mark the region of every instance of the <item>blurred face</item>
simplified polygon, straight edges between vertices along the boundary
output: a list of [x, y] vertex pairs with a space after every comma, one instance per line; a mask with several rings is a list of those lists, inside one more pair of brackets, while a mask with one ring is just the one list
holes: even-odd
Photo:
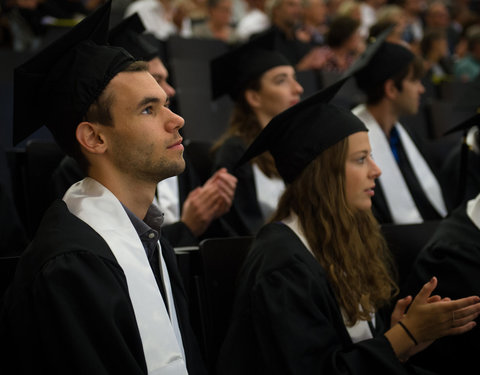
[[398, 115], [412, 115], [417, 113], [419, 108], [420, 100], [421, 96], [425, 91], [425, 89], [420, 80], [421, 79], [414, 78], [411, 71], [407, 76], [402, 82], [402, 90], [397, 90], [397, 94], [393, 101], [396, 111]]
[[253, 99], [248, 101], [256, 113], [263, 127], [275, 116], [300, 101], [300, 97], [304, 90], [296, 80], [294, 68], [291, 66], [278, 66], [267, 71], [260, 77], [260, 89], [257, 91], [249, 90]]
[[223, 26], [229, 25], [231, 21], [232, 7], [232, 2], [229, 0], [222, 0], [214, 7], [209, 9], [210, 18], [211, 22], [217, 25], [225, 25]]
[[327, 8], [323, 0], [310, 0], [308, 3], [308, 7], [305, 11], [305, 18], [311, 21], [314, 25], [319, 25], [325, 22], [327, 12]]
[[122, 72], [113, 78], [107, 86], [106, 94], [111, 96], [112, 100], [111, 111], [113, 123], [113, 127], [103, 127], [108, 148], [108, 153], [114, 166], [126, 176], [134, 180], [154, 183], [182, 172], [184, 167], [182, 138], [179, 134], [179, 129], [183, 127], [184, 121], [181, 117], [168, 110], [168, 98], [165, 92], [148, 72]]
[[275, 23], [279, 23], [281, 25], [285, 25], [291, 27], [297, 25], [301, 21], [303, 14], [303, 9], [302, 5], [301, 0], [283, 0], [281, 4], [278, 6], [274, 12]]
[[440, 3], [435, 3], [430, 6], [426, 18], [429, 27], [433, 27], [444, 28], [448, 27], [450, 21], [450, 17], [446, 6]]
[[371, 199], [374, 195], [375, 180], [380, 176], [381, 172], [379, 168], [373, 160], [371, 156], [371, 149], [367, 132], [358, 132], [348, 136], [348, 150], [345, 168], [345, 190], [347, 204], [351, 209], [358, 210], [366, 210], [370, 209], [372, 204]]
[[152, 60], [148, 61], [148, 70], [165, 92], [169, 98], [175, 96], [175, 89], [167, 82], [168, 76], [168, 72], [166, 68], [158, 56], [152, 59]]

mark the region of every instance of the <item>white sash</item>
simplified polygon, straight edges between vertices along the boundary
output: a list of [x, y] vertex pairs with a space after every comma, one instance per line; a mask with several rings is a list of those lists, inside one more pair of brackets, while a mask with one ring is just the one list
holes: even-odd
[[[390, 212], [394, 223], [402, 224], [417, 223], [424, 222], [418, 210], [398, 165], [391, 150], [388, 140], [380, 126], [366, 108], [364, 104], [353, 109], [353, 113], [363, 121], [369, 130], [369, 137], [375, 161], [382, 171], [382, 173], [379, 179]], [[428, 165], [410, 137], [403, 127], [398, 122], [395, 126], [398, 131], [401, 141], [414, 172], [427, 198], [439, 214], [444, 217], [447, 212], [440, 187], [434, 175]]]
[[164, 218], [163, 225], [167, 225], [172, 224], [180, 220], [180, 210], [179, 191], [179, 187], [178, 176], [174, 176], [160, 181], [157, 185], [157, 193], [154, 199], [154, 203], [159, 207], [164, 214]]
[[152, 375], [183, 375], [188, 374], [184, 358], [183, 346], [177, 320], [168, 272], [160, 252], [162, 271], [170, 309], [171, 322], [147, 258], [144, 248], [138, 235], [122, 205], [112, 193], [97, 181], [90, 178], [86, 178], [75, 184], [68, 190], [63, 198], [70, 212], [91, 226], [107, 243], [125, 274], [129, 292], [142, 342], [148, 373]]
[[480, 194], [478, 194], [475, 198], [467, 202], [467, 206], [466, 211], [468, 216], [478, 229], [480, 229]]
[[266, 176], [256, 164], [253, 164], [252, 169], [253, 169], [257, 200], [264, 218], [266, 220], [273, 214], [277, 207], [279, 200], [285, 189], [285, 184], [281, 178], [270, 178]]

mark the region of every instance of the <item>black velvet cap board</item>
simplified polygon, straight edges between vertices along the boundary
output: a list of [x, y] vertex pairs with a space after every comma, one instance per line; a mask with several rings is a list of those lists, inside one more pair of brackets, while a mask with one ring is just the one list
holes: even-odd
[[111, 1], [108, 1], [72, 29], [32, 58], [14, 70], [14, 144], [16, 144], [44, 125], [49, 128], [58, 144], [66, 153], [70, 153], [76, 141], [75, 130], [90, 106], [99, 96], [113, 77], [136, 59], [120, 47], [107, 46], [108, 30]]
[[267, 32], [262, 34], [216, 58], [211, 61], [210, 65], [212, 92], [212, 98], [215, 99], [225, 94], [229, 94], [231, 98], [235, 100], [240, 92], [244, 89], [249, 82], [260, 77], [264, 73], [270, 69], [279, 66], [292, 65], [281, 53], [273, 50], [275, 34], [272, 32]]
[[144, 25], [139, 16], [138, 13], [134, 13], [134, 14], [123, 20], [116, 26], [110, 30], [108, 41], [110, 45], [121, 47], [128, 51], [134, 57], [139, 60], [149, 61], [155, 57], [159, 57], [159, 48], [150, 42], [146, 36], [142, 34], [145, 30]]
[[383, 45], [391, 29], [384, 32], [368, 45], [364, 53], [338, 81], [296, 104], [273, 118], [252, 143], [236, 165], [238, 167], [264, 152], [268, 151], [273, 155], [278, 172], [286, 183], [294, 181], [307, 165], [325, 150], [352, 134], [362, 131], [368, 131], [364, 123], [347, 109], [338, 107], [329, 103], [347, 80], [353, 75], [368, 65], [370, 60]]
[[376, 86], [384, 82], [406, 67], [410, 63], [414, 60], [415, 56], [409, 49], [396, 43], [384, 42], [378, 49], [370, 52], [371, 56], [365, 56], [365, 59], [368, 60], [368, 64], [364, 67], [356, 72], [355, 76], [358, 87], [363, 90]]

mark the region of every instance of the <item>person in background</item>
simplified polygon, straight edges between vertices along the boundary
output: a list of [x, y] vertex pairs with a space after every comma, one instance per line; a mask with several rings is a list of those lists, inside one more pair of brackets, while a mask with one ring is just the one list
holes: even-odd
[[63, 152], [72, 155], [89, 176], [72, 186], [61, 200], [56, 200], [46, 212], [34, 238], [19, 260], [13, 283], [6, 293], [0, 316], [0, 348], [5, 356], [0, 364], [1, 373], [35, 374], [147, 374], [158, 373], [204, 375], [206, 371], [190, 322], [188, 305], [173, 250], [160, 234], [162, 215], [152, 203], [158, 181], [182, 172], [185, 166], [180, 128], [184, 125], [183, 119], [169, 110], [167, 95], [147, 70], [146, 62], [137, 61], [122, 48], [107, 45], [108, 28], [111, 2], [107, 2], [94, 13], [14, 71], [14, 141], [15, 145], [46, 123]]
[[[225, 237], [225, 232], [215, 220], [227, 212], [231, 206], [236, 184], [236, 178], [227, 173], [226, 169], [221, 169], [217, 172], [203, 184], [200, 177], [193, 166], [192, 160], [194, 156], [190, 154], [188, 146], [184, 153], [186, 168], [180, 175], [164, 179], [158, 183], [154, 202], [164, 214], [162, 229], [164, 235], [173, 247], [198, 245], [200, 240], [207, 237]], [[142, 33], [145, 29], [138, 15], [134, 14], [124, 20], [109, 32], [109, 41], [111, 45], [124, 48], [138, 59], [147, 61], [149, 72], [163, 89], [170, 99], [174, 97], [176, 91], [168, 82], [168, 72], [159, 57], [159, 50]], [[73, 158], [67, 156], [53, 173], [52, 180], [55, 193], [54, 198], [61, 198], [71, 185], [85, 177], [80, 168]]]
[[413, 135], [415, 129], [407, 129], [399, 123], [400, 116], [417, 114], [420, 103], [420, 97], [425, 90], [421, 82], [423, 74], [423, 61], [408, 49], [396, 43], [385, 42], [376, 52], [366, 67], [357, 72], [355, 76], [358, 87], [366, 93], [366, 103], [353, 108], [353, 113], [363, 121], [369, 130], [369, 136], [376, 162], [383, 172], [378, 181], [375, 195], [372, 199], [374, 213], [380, 223], [418, 223], [428, 220], [437, 220], [445, 216], [447, 212], [442, 189], [432, 168], [420, 138]]
[[266, 0], [246, 0], [248, 7], [246, 13], [242, 16], [237, 24], [235, 29], [235, 33], [239, 42], [246, 42], [252, 35], [260, 33], [266, 30], [270, 27], [270, 20], [268, 16], [265, 11], [265, 4]]
[[472, 82], [480, 73], [480, 25], [473, 25], [468, 28], [465, 33], [467, 41], [467, 52], [465, 56], [454, 62], [454, 75], [456, 79], [462, 82]]
[[325, 55], [325, 61], [320, 69], [328, 72], [341, 73], [345, 72], [365, 49], [365, 43], [359, 32], [360, 22], [356, 19], [346, 16], [340, 16], [333, 19], [329, 27], [329, 30], [326, 36], [326, 46], [320, 47], [320, 52]]
[[279, 176], [270, 154], [265, 154], [234, 172], [233, 168], [234, 164], [248, 146], [272, 117], [298, 102], [303, 91], [295, 76], [295, 70], [286, 58], [277, 52], [267, 49], [268, 41], [261, 36], [246, 44], [217, 58], [211, 63], [212, 89], [214, 98], [228, 93], [234, 102], [234, 106], [228, 129], [214, 146], [214, 171], [220, 168], [225, 168], [237, 177], [238, 181], [232, 206], [229, 212], [221, 218], [222, 223], [231, 228], [232, 235], [242, 236], [255, 234], [275, 209], [280, 195], [284, 189], [284, 185]]
[[232, 10], [232, 0], [207, 0], [208, 17], [204, 22], [194, 25], [192, 32], [192, 36], [198, 38], [217, 39], [227, 43], [232, 44], [236, 42], [236, 36], [233, 28], [231, 24]]
[[453, 300], [431, 295], [437, 285], [437, 279], [433, 277], [423, 285], [415, 298], [408, 296], [398, 301], [389, 322], [384, 322], [376, 312], [382, 305], [389, 304], [396, 287], [392, 279], [388, 251], [370, 209], [376, 178], [382, 173], [372, 158], [367, 129], [363, 123], [348, 110], [328, 103], [344, 81], [342, 80], [274, 117], [254, 141], [238, 162], [238, 166], [267, 151], [272, 154], [279, 172], [287, 186], [274, 215], [257, 235], [240, 272], [230, 325], [221, 349], [217, 369], [219, 375], [258, 374], [391, 374], [419, 374], [408, 363], [408, 359], [440, 337], [467, 332], [473, 329], [480, 310], [480, 297], [474, 296]]
[[424, 61], [426, 75], [425, 79], [435, 85], [439, 85], [442, 81], [450, 81], [453, 77], [453, 62], [448, 51], [448, 43], [445, 31], [436, 29], [437, 30], [426, 30], [423, 38], [420, 43], [420, 49], [421, 55]]
[[304, 12], [301, 27], [297, 32], [297, 37], [306, 42], [311, 44], [320, 46], [325, 44], [325, 36], [328, 31], [327, 16], [327, 7], [324, 0], [306, 0], [304, 4]]
[[138, 13], [147, 31], [152, 34], [158, 39], [165, 40], [172, 35], [180, 35], [184, 37], [188, 37], [192, 36], [192, 28], [191, 21], [187, 16], [187, 9], [181, 4], [177, 4], [172, 0], [136, 0], [127, 6], [124, 17], [126, 18], [135, 13]]
[[[468, 185], [464, 199], [452, 212], [448, 217], [442, 220], [429, 242], [419, 254], [407, 280], [405, 292], [413, 291], [433, 274], [441, 280], [436, 292], [454, 299], [462, 295], [478, 291], [480, 287], [477, 275], [480, 268], [480, 197], [478, 145], [478, 126], [480, 122], [480, 115], [477, 113], [455, 127], [451, 131], [461, 130], [469, 133], [469, 144], [472, 140], [471, 136], [475, 133], [476, 141], [476, 150], [464, 162], [468, 163], [464, 170], [468, 175], [468, 179], [463, 183]], [[438, 340], [417, 356], [412, 358], [413, 362], [435, 373], [443, 375], [456, 373], [463, 374], [470, 372], [476, 364], [478, 356], [478, 342], [480, 338], [480, 330], [476, 327], [464, 335], [448, 337]], [[457, 171], [463, 167], [460, 163], [456, 163]]]

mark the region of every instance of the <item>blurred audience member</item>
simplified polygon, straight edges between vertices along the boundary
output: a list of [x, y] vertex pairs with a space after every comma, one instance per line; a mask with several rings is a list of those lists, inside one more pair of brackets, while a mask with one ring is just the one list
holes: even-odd
[[446, 31], [447, 36], [449, 51], [450, 54], [453, 54], [456, 46], [459, 40], [460, 33], [452, 26], [451, 17], [448, 9], [444, 2], [440, 0], [435, 0], [429, 4], [426, 10], [424, 19], [425, 21], [424, 30], [429, 29], [442, 29]]
[[327, 7], [324, 0], [305, 0], [304, 5], [304, 15], [301, 29], [297, 33], [297, 37], [302, 40], [313, 45], [321, 45], [325, 44], [325, 35], [328, 30], [327, 19]]
[[480, 71], [480, 25], [475, 25], [470, 27], [466, 30], [467, 46], [468, 49], [466, 55], [455, 62], [454, 67], [454, 74], [456, 78], [463, 82], [469, 82], [475, 79], [479, 75]]
[[192, 36], [199, 38], [217, 39], [229, 43], [234, 43], [236, 40], [234, 29], [231, 24], [232, 10], [232, 0], [208, 0], [207, 3], [208, 14], [207, 18], [204, 22], [194, 25], [192, 31]]
[[161, 40], [165, 40], [171, 35], [178, 34], [185, 37], [191, 36], [191, 21], [186, 15], [187, 11], [185, 7], [181, 5], [177, 6], [172, 0], [136, 0], [129, 5], [125, 12], [125, 18], [135, 13], [138, 13], [147, 31], [153, 34], [157, 38]]
[[448, 47], [448, 43], [446, 35], [443, 30], [427, 30], [420, 44], [421, 55], [424, 60], [426, 75], [425, 79], [432, 83], [437, 84], [449, 79], [453, 73], [453, 62], [449, 56]]
[[239, 41], [247, 41], [251, 35], [262, 32], [270, 27], [270, 20], [268, 16], [265, 11], [265, 0], [246, 0], [248, 7], [246, 14], [240, 19], [236, 27], [235, 33]]
[[376, 16], [377, 11], [380, 7], [386, 3], [386, 0], [363, 0], [361, 3], [361, 21], [362, 19], [360, 31], [361, 35], [365, 38], [368, 36], [370, 27], [375, 23], [377, 19], [377, 14]]
[[341, 73], [347, 70], [359, 55], [365, 48], [365, 43], [359, 32], [360, 21], [349, 17], [344, 16], [333, 19], [326, 37], [326, 46], [321, 47], [321, 51], [325, 57], [325, 61], [321, 68], [322, 70], [332, 72]]

